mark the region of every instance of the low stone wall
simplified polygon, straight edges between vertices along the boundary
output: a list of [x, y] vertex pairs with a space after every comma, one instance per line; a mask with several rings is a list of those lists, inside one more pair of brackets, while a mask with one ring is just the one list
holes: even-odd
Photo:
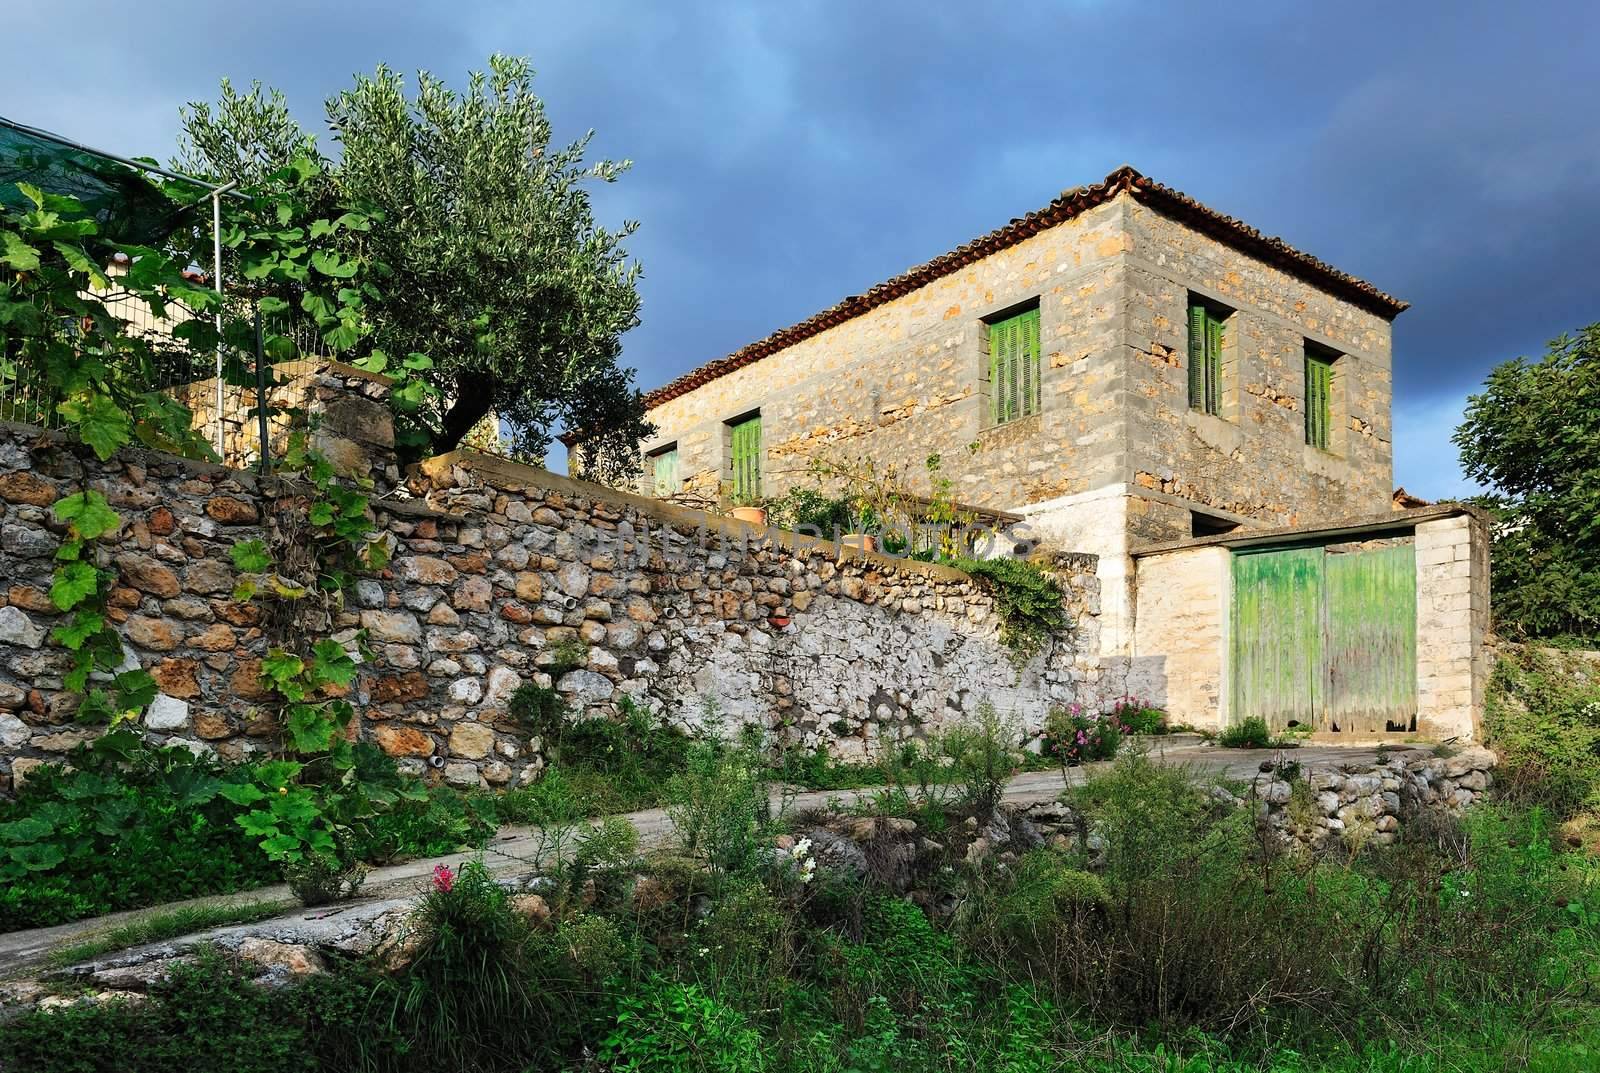
[[[1021, 668], [1012, 666], [989, 592], [964, 573], [932, 565], [870, 556], [787, 534], [776, 540], [739, 523], [464, 452], [424, 463], [407, 483], [374, 498], [376, 519], [394, 547], [390, 568], [356, 584], [348, 604], [330, 609], [333, 632], [364, 630], [372, 653], [351, 692], [361, 717], [357, 732], [406, 764], [463, 786], [506, 785], [533, 777], [540, 763], [538, 744], [509, 715], [506, 702], [523, 681], [554, 687], [585, 715], [609, 714], [626, 697], [677, 722], [732, 732], [751, 722], [799, 742], [854, 756], [959, 719], [986, 698], [1034, 730], [1052, 703], [1094, 704], [1118, 692], [1099, 678], [1095, 558], [1065, 555], [1055, 563], [1074, 628]], [[47, 639], [57, 617], [47, 595], [60, 531], [49, 505], [85, 484], [103, 491], [125, 522], [99, 546], [100, 563], [118, 572], [110, 612], [124, 634], [127, 659], [152, 671], [162, 691], [142, 719], [152, 737], [235, 758], [274, 747], [278, 733], [256, 675], [267, 645], [259, 606], [236, 603], [229, 550], [238, 540], [271, 540], [300, 490], [245, 473], [141, 450], [104, 462], [32, 427], [0, 426], [0, 778], [0, 789], [100, 731], [73, 724], [74, 698], [61, 690], [67, 655]]]
[[1289, 838], [1319, 849], [1339, 840], [1351, 845], [1392, 843], [1407, 814], [1425, 807], [1454, 812], [1473, 804], [1490, 787], [1497, 756], [1489, 749], [1474, 747], [1441, 756], [1432, 749], [1404, 749], [1387, 754], [1381, 764], [1340, 768], [1290, 769], [1293, 757], [1264, 765], [1249, 793], [1272, 825]]

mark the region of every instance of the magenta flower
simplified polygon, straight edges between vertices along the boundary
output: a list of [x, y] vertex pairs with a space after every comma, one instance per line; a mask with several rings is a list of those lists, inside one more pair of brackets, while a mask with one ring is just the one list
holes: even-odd
[[455, 875], [448, 866], [441, 864], [434, 867], [432, 874], [433, 885], [440, 893], [449, 893], [453, 885]]

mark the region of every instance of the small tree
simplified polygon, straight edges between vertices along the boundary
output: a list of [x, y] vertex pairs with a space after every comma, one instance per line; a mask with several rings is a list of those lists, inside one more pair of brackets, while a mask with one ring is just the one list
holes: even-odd
[[[631, 370], [619, 367], [620, 336], [638, 323], [638, 264], [629, 261], [622, 244], [636, 224], [609, 231], [594, 221], [587, 184], [616, 181], [629, 162], [584, 162], [589, 135], [564, 147], [552, 145], [552, 130], [527, 60], [495, 55], [487, 73], [473, 72], [462, 95], [423, 71], [410, 99], [402, 76], [383, 66], [325, 102], [328, 122], [341, 153], [326, 168], [338, 200], [367, 207], [384, 222], [362, 237], [367, 254], [393, 271], [364, 307], [376, 347], [389, 355], [428, 354], [433, 364], [421, 374], [437, 392], [405, 419], [413, 450], [449, 451], [491, 413], [509, 428], [517, 454], [542, 459], [557, 426], [580, 432], [579, 462], [586, 473], [616, 480], [638, 467], [637, 443], [651, 431]], [[281, 94], [256, 87], [242, 96], [225, 83], [217, 106], [193, 103], [183, 112], [180, 165], [204, 174], [233, 177], [282, 155], [304, 153], [310, 139], [295, 125]]]
[[1469, 399], [1464, 419], [1454, 436], [1466, 474], [1488, 486], [1491, 492], [1479, 501], [1498, 517], [1493, 548], [1492, 588], [1497, 626], [1504, 632], [1533, 638], [1600, 637], [1600, 322], [1551, 341], [1544, 357], [1535, 362], [1518, 357], [1493, 369], [1482, 391]]

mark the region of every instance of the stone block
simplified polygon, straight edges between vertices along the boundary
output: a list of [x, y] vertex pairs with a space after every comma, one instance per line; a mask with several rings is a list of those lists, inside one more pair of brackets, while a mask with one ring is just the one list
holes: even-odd
[[495, 735], [493, 728], [483, 724], [474, 722], [457, 723], [452, 729], [449, 738], [449, 751], [452, 756], [477, 760], [487, 757], [494, 745]]

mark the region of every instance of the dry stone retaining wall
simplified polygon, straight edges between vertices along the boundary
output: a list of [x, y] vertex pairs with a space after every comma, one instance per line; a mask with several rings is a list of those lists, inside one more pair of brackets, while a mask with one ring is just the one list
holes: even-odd
[[[524, 681], [552, 686], [585, 715], [609, 714], [626, 697], [676, 722], [731, 732], [751, 722], [850, 756], [958, 719], [987, 697], [1035, 729], [1052, 703], [1093, 703], [1116, 692], [1098, 673], [1098, 587], [1093, 556], [1064, 556], [1057, 563], [1074, 629], [1018, 670], [1001, 642], [992, 597], [968, 575], [941, 567], [850, 552], [794, 537], [761, 544], [746, 526], [465, 452], [427, 462], [408, 482], [374, 498], [377, 522], [392, 544], [393, 561], [383, 575], [361, 579], [327, 624], [336, 637], [364, 630], [371, 654], [352, 690], [361, 734], [407, 764], [462, 786], [503, 785], [531, 778], [541, 765], [537, 742], [509, 716], [508, 699]], [[162, 690], [143, 718], [152, 737], [237, 758], [273, 747], [278, 733], [256, 676], [268, 645], [258, 605], [236, 603], [230, 548], [240, 540], [271, 540], [301, 491], [272, 479], [152, 452], [129, 451], [109, 463], [27, 426], [0, 427], [0, 790], [100, 731], [73, 723], [74, 698], [61, 690], [67, 655], [47, 639], [56, 618], [47, 593], [61, 527], [50, 519], [50, 504], [86, 483], [104, 492], [125, 523], [99, 547], [100, 562], [119, 574], [109, 602], [130, 662], [149, 668]], [[576, 651], [580, 665], [550, 675]]]
[[1455, 812], [1472, 804], [1490, 788], [1497, 755], [1483, 747], [1470, 747], [1444, 756], [1430, 748], [1404, 749], [1387, 754], [1379, 764], [1289, 772], [1287, 763], [1270, 764], [1253, 782], [1250, 793], [1270, 824], [1286, 837], [1319, 849], [1341, 841], [1351, 845], [1392, 843], [1407, 814], [1423, 808]]

